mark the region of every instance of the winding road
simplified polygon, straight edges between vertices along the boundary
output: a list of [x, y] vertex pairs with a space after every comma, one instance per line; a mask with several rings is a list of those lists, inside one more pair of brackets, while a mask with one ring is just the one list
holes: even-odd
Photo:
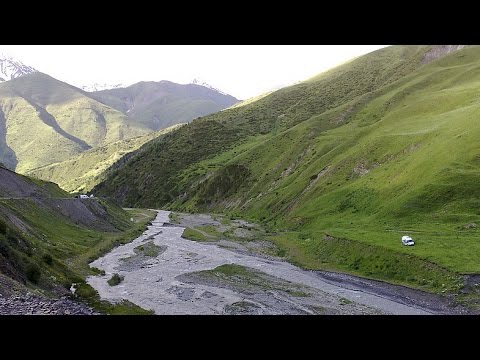
[[[347, 299], [348, 303], [356, 304], [363, 309], [372, 309], [370, 313], [416, 315], [425, 315], [432, 314], [430, 310], [401, 303], [380, 295], [352, 288], [338, 282], [326, 280], [314, 272], [303, 270], [287, 262], [269, 260], [256, 256], [246, 255], [212, 244], [187, 240], [181, 237], [184, 228], [176, 226], [164, 226], [169, 220], [169, 212], [159, 210], [156, 218], [146, 232], [132, 242], [116, 248], [106, 255], [92, 262], [90, 266], [105, 270], [105, 275], [91, 276], [86, 281], [99, 292], [101, 298], [113, 301], [128, 300], [146, 309], [152, 309], [157, 314], [224, 314], [227, 306], [246, 300], [244, 295], [226, 287], [212, 286], [203, 284], [187, 283], [178, 280], [179, 276], [195, 272], [213, 269], [224, 264], [236, 264], [255, 269], [279, 279], [310, 288], [334, 299]], [[160, 246], [163, 250], [158, 256], [150, 258], [140, 266], [133, 268], [126, 268], [124, 259], [135, 255], [134, 248], [149, 241], [153, 241], [155, 245]], [[107, 282], [115, 272], [125, 277], [118, 286], [110, 286]], [[260, 314], [279, 313], [264, 306], [260, 307]]]

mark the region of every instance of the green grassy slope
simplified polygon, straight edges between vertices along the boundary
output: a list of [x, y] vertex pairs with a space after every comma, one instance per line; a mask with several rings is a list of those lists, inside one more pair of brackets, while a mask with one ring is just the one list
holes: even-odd
[[166, 81], [158, 82], [140, 82], [125, 88], [106, 90], [90, 93], [89, 95], [101, 102], [128, 115], [154, 131], [176, 124], [188, 122], [196, 118], [221, 110], [238, 102], [236, 98], [218, 92], [209, 88], [193, 84], [182, 85]]
[[[136, 312], [136, 308], [126, 307], [116, 308], [96, 301], [95, 292], [84, 283], [85, 277], [93, 274], [92, 270], [88, 267], [88, 263], [116, 245], [132, 240], [142, 232], [146, 222], [153, 218], [153, 213], [146, 211], [127, 212], [107, 201], [96, 199], [78, 199], [72, 198], [54, 184], [22, 176], [0, 167], [0, 273], [36, 291], [54, 295], [64, 295], [69, 293], [70, 286], [74, 282], [79, 284], [91, 304], [97, 305], [105, 311]], [[131, 218], [137, 220], [132, 223]]]
[[[126, 204], [141, 204], [193, 211], [221, 211], [262, 221], [277, 235], [271, 238], [288, 251], [291, 260], [308, 267], [335, 269], [437, 291], [457, 288], [459, 279], [457, 273], [476, 273], [480, 271], [478, 234], [476, 224], [480, 224], [478, 183], [480, 150], [477, 141], [480, 130], [476, 117], [480, 104], [477, 100], [480, 93], [480, 48], [473, 47], [457, 51], [424, 65], [423, 61], [436, 47], [388, 47], [364, 56], [301, 84], [278, 91], [255, 102], [195, 121], [166, 139], [149, 144], [98, 188], [99, 192], [115, 196]], [[418, 243], [413, 247], [401, 247], [400, 236], [411, 234]]]
[[[266, 138], [279, 135], [293, 126], [314, 116], [332, 110], [329, 114], [335, 121], [322, 121], [317, 130], [319, 132], [342, 125], [353, 111], [364, 103], [374, 90], [410, 72], [421, 64], [421, 60], [429, 47], [394, 47], [377, 51], [361, 58], [350, 64], [344, 65], [333, 71], [331, 75], [315, 81], [309, 81], [279, 90], [254, 102], [222, 111], [194, 121], [173, 134], [148, 144], [138, 157], [134, 156], [121, 172], [114, 172], [108, 181], [99, 186], [98, 190], [115, 196], [126, 204], [139, 204], [162, 205], [172, 201], [185, 192], [191, 185], [209, 172], [206, 168], [198, 167], [189, 174], [183, 170], [187, 167], [196, 164], [203, 160], [221, 153], [234, 146], [240, 146], [225, 156], [226, 161]], [[388, 61], [390, 77], [385, 76], [372, 85], [372, 81], [385, 66], [382, 62], [376, 61], [377, 57], [385, 58], [398, 57], [398, 62]], [[155, 189], [153, 195], [150, 188]]]
[[107, 170], [114, 164], [120, 161], [125, 161], [131, 152], [136, 150], [149, 141], [176, 129], [183, 125], [175, 125], [168, 128], [141, 136], [119, 141], [97, 148], [91, 149], [62, 162], [52, 164], [29, 171], [27, 174], [40, 179], [53, 182], [57, 184], [63, 189], [70, 192], [88, 192], [97, 184], [105, 179]]
[[37, 72], [0, 84], [0, 150], [0, 161], [22, 173], [34, 168], [55, 162], [59, 162], [89, 149], [150, 132], [147, 128], [133, 122], [123, 114], [89, 97], [87, 93], [42, 73]]

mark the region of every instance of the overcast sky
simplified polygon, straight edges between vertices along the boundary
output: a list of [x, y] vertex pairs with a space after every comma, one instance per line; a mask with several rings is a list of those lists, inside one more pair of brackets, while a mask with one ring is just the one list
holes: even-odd
[[56, 78], [76, 86], [89, 85], [94, 83], [123, 84], [127, 86], [140, 81], [153, 81], [168, 80], [179, 83], [189, 83], [195, 78], [199, 78], [215, 87], [240, 99], [245, 99], [306, 79], [357, 56], [376, 50], [384, 45], [215, 45], [197, 45], [193, 46], [177, 45], [33, 45], [0, 45], [0, 50], [35, 68]]

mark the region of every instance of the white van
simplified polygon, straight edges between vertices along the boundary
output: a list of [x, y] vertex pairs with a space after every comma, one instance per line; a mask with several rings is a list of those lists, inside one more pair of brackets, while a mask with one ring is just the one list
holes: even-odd
[[415, 244], [413, 240], [410, 236], [402, 236], [402, 239], [401, 240], [403, 245], [408, 246], [413, 246]]

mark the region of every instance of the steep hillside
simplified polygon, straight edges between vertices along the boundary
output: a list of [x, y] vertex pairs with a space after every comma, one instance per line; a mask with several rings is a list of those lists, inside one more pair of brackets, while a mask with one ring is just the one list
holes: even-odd
[[96, 185], [105, 179], [107, 170], [114, 164], [120, 161], [125, 162], [129, 155], [147, 142], [152, 140], [179, 128], [182, 124], [178, 124], [165, 129], [150, 133], [142, 136], [119, 141], [97, 148], [91, 149], [62, 162], [52, 164], [29, 171], [27, 174], [46, 181], [50, 181], [56, 183], [63, 189], [70, 192], [89, 192]]
[[92, 148], [102, 146], [108, 143], [141, 135], [150, 132], [150, 130], [133, 122], [123, 114], [89, 97], [85, 92], [40, 72], [35, 72], [0, 84], [0, 151], [0, 161], [9, 167], [23, 173], [29, 170], [55, 162], [59, 162]]
[[[480, 149], [476, 141], [480, 127], [476, 119], [480, 104], [477, 100], [480, 93], [480, 47], [396, 46], [376, 51], [302, 83], [273, 93], [255, 102], [197, 120], [167, 137], [151, 142], [94, 190], [99, 193], [112, 195], [125, 204], [164, 207], [194, 211], [226, 212], [262, 221], [276, 234], [271, 238], [287, 251], [291, 260], [310, 268], [334, 269], [410, 285], [434, 291], [447, 291], [457, 287], [452, 273], [475, 273], [480, 271], [480, 264], [474, 255], [480, 250], [476, 232], [480, 220], [478, 210], [478, 190]], [[400, 237], [405, 234], [411, 234], [418, 243], [412, 248], [402, 247]], [[431, 277], [418, 276], [431, 272]]]
[[[144, 204], [150, 206], [162, 206], [175, 200], [210, 171], [200, 168], [193, 170], [188, 179], [184, 178], [186, 168], [232, 148], [231, 156], [244, 151], [257, 142], [263, 142], [268, 136], [279, 136], [285, 131], [315, 115], [325, 113], [339, 114], [335, 121], [322, 121], [319, 125], [319, 131], [341, 126], [353, 111], [364, 104], [372, 95], [372, 91], [409, 73], [421, 65], [422, 58], [429, 49], [425, 47], [411, 47], [407, 46], [382, 49], [336, 69], [315, 79], [279, 90], [256, 101], [222, 111], [194, 121], [173, 134], [148, 144], [140, 157], [135, 157], [120, 171], [114, 172], [108, 181], [99, 186], [97, 190], [113, 195], [125, 204]], [[383, 74], [384, 67], [388, 69], [388, 76]], [[229, 156], [225, 158], [225, 162], [230, 160]], [[150, 189], [155, 189], [153, 195]]]
[[128, 115], [152, 130], [158, 130], [175, 124], [188, 122], [194, 119], [226, 108], [238, 102], [236, 98], [207, 87], [194, 84], [182, 85], [167, 81], [158, 82], [141, 82], [125, 88], [118, 88], [90, 93], [92, 97], [103, 103]]
[[[92, 273], [87, 263], [117, 244], [130, 240], [143, 230], [144, 223], [149, 220], [149, 214], [138, 216], [134, 213], [128, 213], [105, 200], [93, 199], [77, 199], [70, 196], [54, 184], [22, 176], [0, 166], [0, 281], [0, 294], [4, 291], [3, 287], [5, 277], [38, 293], [54, 296], [70, 294], [69, 288], [73, 282], [81, 284], [80, 296], [88, 295], [86, 299], [92, 301], [95, 297], [84, 284], [84, 277]], [[131, 222], [131, 217], [138, 218], [139, 222]], [[112, 310], [108, 306], [104, 310]]]

